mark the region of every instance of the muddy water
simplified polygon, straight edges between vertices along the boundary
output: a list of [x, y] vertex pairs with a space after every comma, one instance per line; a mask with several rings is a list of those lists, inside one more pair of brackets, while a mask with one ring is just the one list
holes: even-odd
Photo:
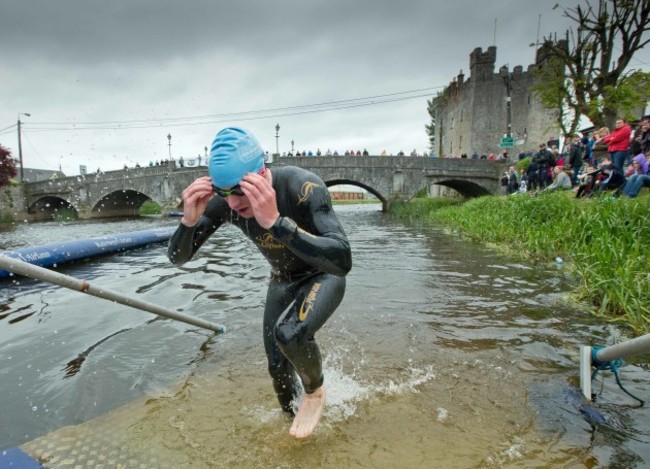
[[[379, 467], [648, 467], [650, 463], [650, 413], [624, 394], [609, 375], [598, 386], [598, 402], [585, 411], [577, 397], [579, 344], [607, 344], [621, 333], [566, 302], [571, 281], [561, 267], [517, 262], [438, 230], [395, 223], [371, 206], [336, 208], [352, 242], [354, 262], [343, 304], [317, 337], [324, 355], [328, 403], [315, 437], [299, 442], [288, 437], [290, 421], [278, 411], [266, 367], [261, 340], [261, 316], [269, 268], [250, 244], [229, 228], [208, 243], [197, 258], [180, 269], [168, 266], [163, 246], [97, 260], [63, 269], [69, 275], [90, 276], [95, 283], [228, 325], [228, 333], [216, 336], [93, 298], [26, 280], [1, 283], [0, 349], [4, 362], [0, 393], [4, 417], [0, 422], [0, 447], [18, 445], [56, 468], [72, 462], [119, 467]], [[18, 226], [1, 234], [2, 242], [17, 248], [29, 228], [32, 235], [65, 238], [135, 230], [170, 222], [153, 220], [96, 224]], [[632, 394], [648, 399], [650, 374], [643, 364], [624, 367], [622, 381]]]

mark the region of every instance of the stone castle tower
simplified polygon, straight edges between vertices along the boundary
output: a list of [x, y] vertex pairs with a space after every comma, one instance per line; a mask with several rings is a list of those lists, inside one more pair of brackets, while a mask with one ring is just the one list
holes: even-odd
[[470, 76], [466, 79], [462, 71], [458, 75], [433, 102], [434, 113], [436, 125], [436, 141], [434, 152], [440, 156], [459, 156], [464, 153], [470, 157], [475, 151], [480, 155], [493, 153], [497, 154], [503, 151], [499, 146], [500, 141], [508, 132], [507, 98], [509, 93], [511, 105], [511, 134], [517, 143], [515, 147], [506, 149], [512, 157], [522, 152], [535, 151], [541, 143], [557, 139], [559, 135], [559, 130], [555, 120], [554, 112], [545, 109], [530, 89], [537, 79], [534, 73], [535, 66], [542, 66], [547, 56], [545, 46], [540, 47], [537, 52], [536, 65], [530, 65], [525, 72], [521, 66], [515, 66], [511, 72], [507, 66], [502, 67], [495, 73], [497, 50], [496, 46], [490, 46], [485, 52], [479, 47], [470, 53]]

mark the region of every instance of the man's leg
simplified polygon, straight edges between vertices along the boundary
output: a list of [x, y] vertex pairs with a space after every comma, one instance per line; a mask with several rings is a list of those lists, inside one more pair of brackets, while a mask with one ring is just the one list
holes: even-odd
[[290, 431], [292, 436], [300, 438], [310, 435], [318, 424], [323, 410], [326, 394], [323, 382], [321, 355], [314, 336], [339, 305], [345, 290], [345, 278], [322, 273], [300, 284], [295, 296], [296, 302], [286, 309], [276, 323], [274, 333], [277, 344], [284, 356], [288, 358], [300, 377], [305, 391], [303, 398]]
[[263, 325], [263, 338], [268, 364], [268, 371], [272, 378], [275, 392], [283, 411], [294, 416], [292, 404], [295, 398], [299, 396], [301, 389], [300, 382], [293, 366], [278, 348], [274, 333], [275, 324], [284, 311], [293, 305], [293, 296], [289, 281], [273, 278], [269, 286], [265, 306]]
[[628, 151], [618, 151], [613, 153], [612, 154], [612, 162], [616, 168], [617, 167], [621, 172], [624, 172], [624, 169], [625, 161], [628, 155]]

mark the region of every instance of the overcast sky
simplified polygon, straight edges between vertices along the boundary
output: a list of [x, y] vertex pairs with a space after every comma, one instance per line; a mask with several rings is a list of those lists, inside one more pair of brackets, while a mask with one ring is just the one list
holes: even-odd
[[279, 124], [279, 151], [289, 151], [293, 139], [297, 151], [368, 149], [370, 153], [426, 150], [428, 142], [424, 127], [429, 121], [425, 102], [439, 92], [462, 70], [469, 76], [469, 53], [476, 47], [498, 46], [497, 67], [507, 64], [528, 66], [533, 60], [540, 16], [540, 37], [565, 30], [568, 24], [553, 0], [398, 0], [229, 0], [0, 0], [0, 142], [18, 156], [16, 123], [19, 112], [23, 126], [23, 155], [25, 168], [59, 169], [70, 175], [77, 174], [82, 163], [89, 171], [117, 169], [169, 157], [168, 133], [171, 137], [171, 156], [190, 158], [202, 154], [220, 128], [235, 124], [252, 130], [268, 152], [276, 152], [275, 125]]

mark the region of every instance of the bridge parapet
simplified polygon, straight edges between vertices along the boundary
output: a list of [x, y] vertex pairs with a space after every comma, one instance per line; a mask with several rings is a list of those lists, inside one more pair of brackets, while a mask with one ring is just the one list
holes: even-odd
[[129, 178], [154, 177], [167, 175], [171, 172], [175, 171], [175, 165], [171, 164], [168, 166], [159, 166], [135, 168], [94, 173], [89, 173], [85, 175], [72, 176], [29, 183], [25, 185], [28, 195], [35, 195], [60, 192], [65, 189], [73, 188], [81, 184], [96, 184], [109, 182], [122, 181]]
[[274, 164], [294, 165], [307, 168], [320, 176], [328, 185], [341, 184], [353, 184], [364, 188], [374, 194], [386, 204], [389, 199], [408, 199], [423, 189], [436, 184], [444, 185], [453, 189], [465, 196], [478, 196], [499, 192], [498, 182], [500, 175], [505, 169], [507, 163], [486, 160], [418, 157], [364, 156], [340, 157], [336, 156], [318, 157], [289, 157], [279, 158]]

